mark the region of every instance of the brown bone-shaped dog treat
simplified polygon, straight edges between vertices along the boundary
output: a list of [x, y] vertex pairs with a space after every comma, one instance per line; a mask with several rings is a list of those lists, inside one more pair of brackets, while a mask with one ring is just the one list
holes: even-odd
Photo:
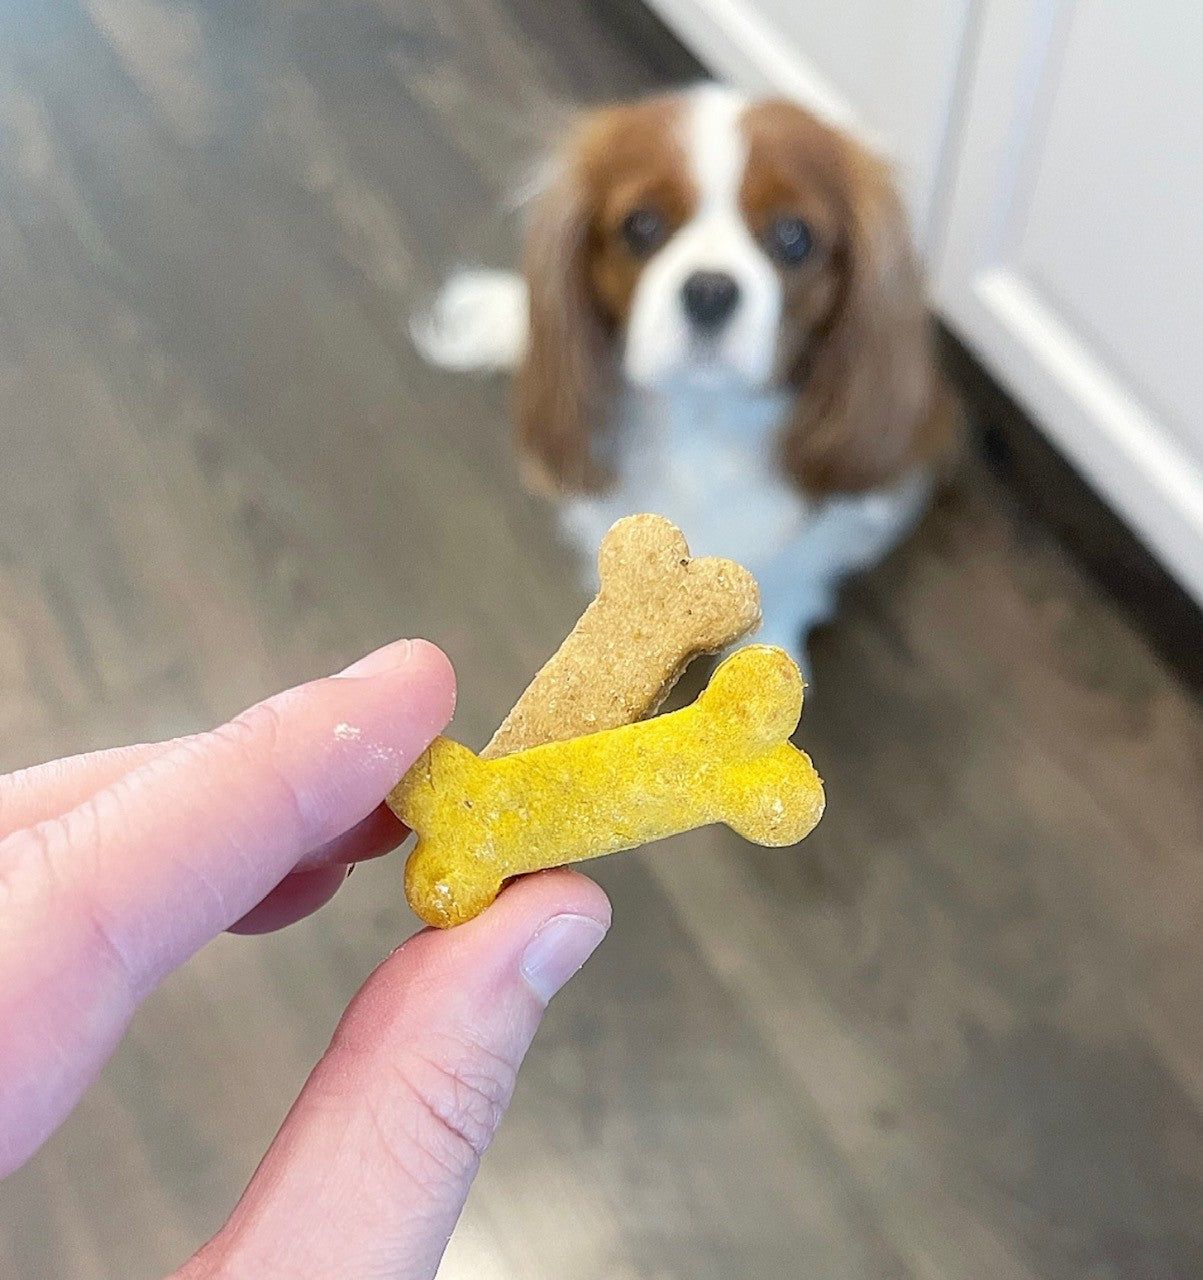
[[751, 574], [734, 562], [717, 558], [692, 559], [682, 533], [663, 517], [644, 514], [621, 519], [608, 531], [599, 551], [600, 591], [552, 658], [541, 669], [480, 756], [493, 759], [549, 742], [565, 740], [631, 723], [654, 713], [693, 658], [722, 651], [756, 627], [760, 619], [759, 589]]

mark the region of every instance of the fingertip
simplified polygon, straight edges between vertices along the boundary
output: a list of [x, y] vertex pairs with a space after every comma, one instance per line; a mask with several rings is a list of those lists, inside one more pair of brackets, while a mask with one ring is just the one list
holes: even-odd
[[362, 679], [391, 673], [406, 666], [412, 654], [413, 640], [403, 638], [386, 644], [371, 651], [334, 674], [335, 679]]
[[[586, 877], [570, 871], [560, 869], [529, 876], [516, 882], [501, 896], [500, 903], [508, 896], [525, 919], [519, 935], [525, 939], [519, 962], [519, 974], [540, 1005], [546, 1007], [553, 997], [583, 966], [604, 939], [611, 923], [611, 907], [608, 899], [600, 887]], [[536, 923], [532, 933], [529, 927], [532, 920]]]
[[493, 904], [475, 918], [450, 929], [425, 928], [415, 938], [442, 939], [455, 942], [457, 948], [480, 947], [493, 950], [504, 937], [518, 942], [529, 937], [545, 922], [556, 915], [573, 914], [591, 917], [607, 929], [611, 921], [611, 903], [601, 887], [586, 876], [563, 867], [524, 875], [507, 882]]
[[573, 914], [591, 917], [607, 929], [612, 920], [612, 907], [607, 895], [597, 883], [581, 873], [565, 868], [556, 868], [521, 876], [509, 882], [490, 911], [497, 911], [503, 907], [528, 919], [544, 920], [558, 914]]
[[335, 680], [369, 680], [381, 677], [395, 678], [399, 676], [407, 683], [423, 691], [433, 711], [443, 710], [443, 725], [449, 720], [454, 709], [456, 694], [456, 678], [451, 662], [439, 647], [424, 639], [401, 639], [382, 646], [365, 655], [331, 677]]
[[554, 919], [565, 917], [583, 918], [596, 923], [598, 942], [611, 924], [611, 904], [601, 887], [580, 873], [561, 868], [521, 876], [508, 883], [494, 903], [474, 919], [450, 929], [424, 928], [409, 939], [376, 971], [385, 985], [393, 972], [442, 988], [477, 991], [496, 983], [503, 987], [520, 972], [522, 956], [540, 930]]
[[440, 648], [431, 642], [423, 639], [413, 639], [411, 643], [410, 655], [407, 664], [410, 669], [419, 673], [424, 684], [441, 697], [445, 712], [444, 724], [450, 720], [456, 706], [457, 688], [456, 675], [450, 660]]
[[[366, 819], [449, 721], [455, 706], [455, 677], [450, 661], [430, 642], [405, 640], [377, 649], [335, 676], [298, 687], [274, 698], [277, 721], [286, 714], [299, 727], [286, 737], [278, 733], [267, 742], [274, 752], [277, 772], [289, 779], [300, 801], [310, 838], [309, 847], [299, 860], [306, 869], [319, 861], [329, 861], [321, 846], [347, 844], [342, 860], [358, 858], [350, 830]], [[399, 841], [405, 835], [398, 824], [383, 820]]]

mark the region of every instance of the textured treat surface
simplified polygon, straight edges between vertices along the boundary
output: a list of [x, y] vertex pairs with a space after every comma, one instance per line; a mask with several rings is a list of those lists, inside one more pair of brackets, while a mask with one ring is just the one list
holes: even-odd
[[781, 649], [750, 645], [724, 661], [697, 702], [675, 713], [486, 761], [449, 739], [437, 739], [389, 796], [389, 805], [420, 837], [406, 867], [406, 894], [415, 912], [427, 923], [445, 928], [472, 918], [493, 901], [505, 878], [620, 850], [719, 821], [754, 843], [777, 846], [796, 843], [818, 823], [824, 804], [822, 784], [808, 757], [788, 741], [801, 716], [803, 682], [794, 661]]

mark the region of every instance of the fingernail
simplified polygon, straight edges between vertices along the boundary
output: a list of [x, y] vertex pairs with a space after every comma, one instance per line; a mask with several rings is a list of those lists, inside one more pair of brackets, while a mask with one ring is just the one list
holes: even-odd
[[563, 914], [551, 918], [539, 928], [525, 949], [520, 965], [522, 976], [545, 1005], [584, 964], [606, 935], [606, 926], [592, 917], [573, 914]]
[[336, 674], [337, 678], [350, 677], [359, 678], [376, 676], [395, 670], [407, 662], [411, 654], [413, 645], [411, 640], [405, 639], [390, 643], [361, 658]]

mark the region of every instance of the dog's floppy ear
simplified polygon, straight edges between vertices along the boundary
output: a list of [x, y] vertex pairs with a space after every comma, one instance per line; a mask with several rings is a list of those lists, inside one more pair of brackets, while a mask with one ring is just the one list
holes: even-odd
[[586, 188], [569, 155], [564, 158], [535, 202], [527, 233], [523, 266], [529, 289], [529, 341], [516, 383], [518, 441], [529, 486], [554, 493], [593, 491], [604, 487], [607, 479], [592, 450], [594, 434], [607, 429], [613, 386], [609, 336], [595, 302], [589, 276], [589, 260], [592, 213]]
[[886, 165], [851, 143], [841, 165], [847, 202], [845, 237], [838, 250], [844, 279], [830, 321], [816, 335], [793, 375], [799, 390], [798, 406], [783, 441], [785, 467], [811, 493], [863, 491], [898, 481], [915, 462], [936, 460], [950, 446], [956, 415], [951, 397], [936, 366], [920, 268], [911, 240], [906, 214]]

